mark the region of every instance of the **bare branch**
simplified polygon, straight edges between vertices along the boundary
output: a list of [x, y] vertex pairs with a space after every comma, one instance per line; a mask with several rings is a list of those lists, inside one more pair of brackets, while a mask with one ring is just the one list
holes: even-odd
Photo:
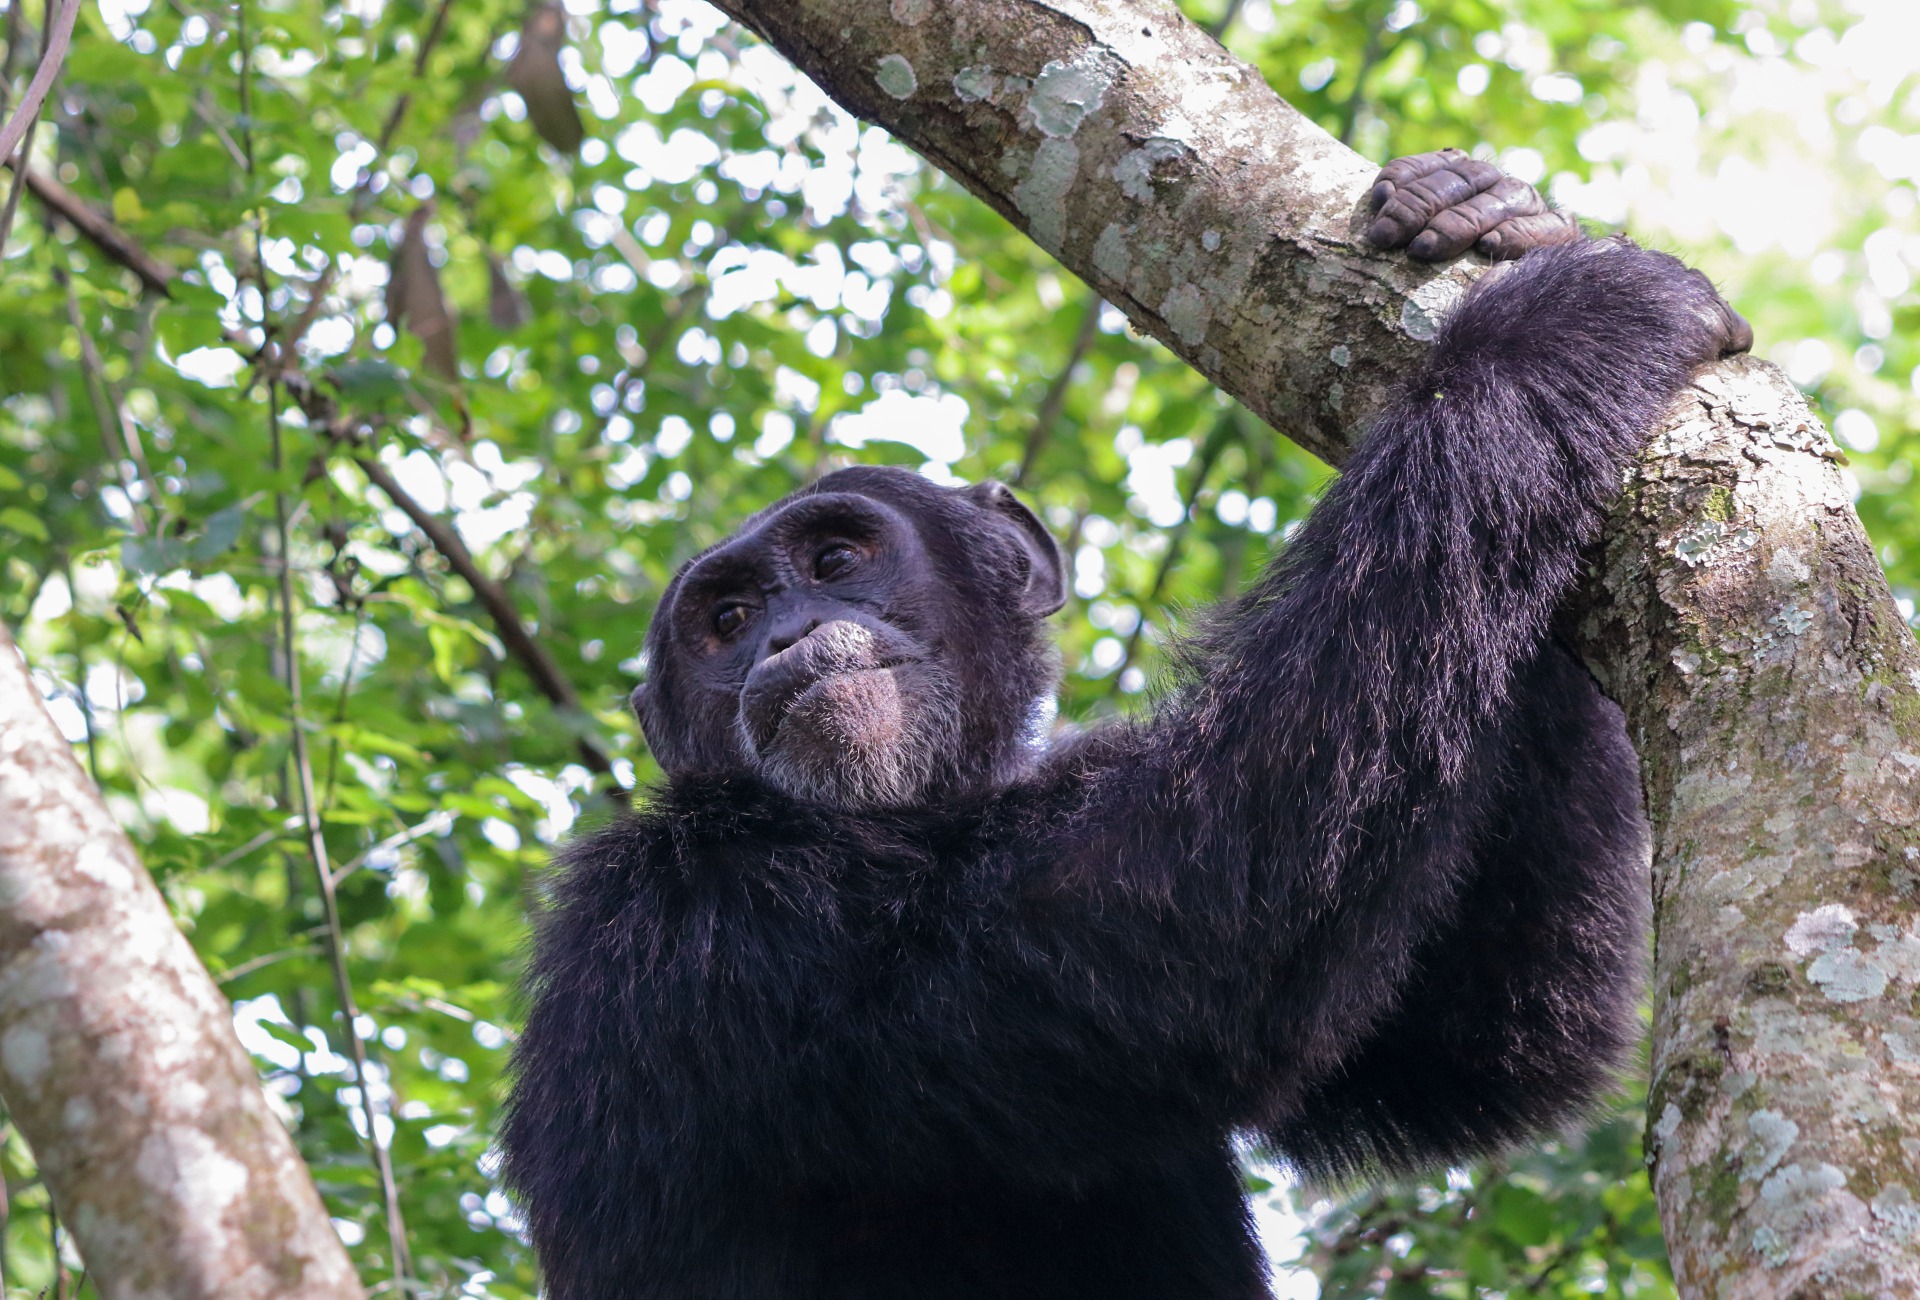
[[[295, 632], [295, 596], [291, 578], [290, 525], [286, 493], [275, 493], [275, 529], [281, 650], [289, 707], [291, 756], [310, 862], [323, 909], [327, 955], [360, 1105], [367, 1126], [366, 1140], [382, 1188], [392, 1270], [397, 1293], [404, 1295], [410, 1270], [404, 1225], [389, 1145], [380, 1132], [381, 1113], [371, 1096], [368, 1048], [358, 1032], [359, 1011], [347, 965], [346, 940], [340, 918], [334, 875], [330, 868], [310, 754], [306, 742], [301, 669]], [[268, 419], [276, 471], [285, 463], [278, 414], [278, 385], [269, 383]]]
[[1025, 442], [1021, 461], [1011, 480], [1016, 487], [1024, 484], [1059, 418], [1074, 372], [1093, 344], [1104, 303], [1096, 295], [1088, 305], [1066, 359], [1053, 378], [1036, 413]]
[[65, 59], [80, 6], [80, 0], [70, 0], [49, 19], [49, 30], [43, 49], [41, 61], [22, 99], [4, 125], [0, 125], [0, 158], [11, 159], [37, 117], [47, 94]]

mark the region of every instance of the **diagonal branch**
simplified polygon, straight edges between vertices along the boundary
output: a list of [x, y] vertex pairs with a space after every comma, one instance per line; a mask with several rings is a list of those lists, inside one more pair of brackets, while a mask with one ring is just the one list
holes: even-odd
[[[361, 455], [354, 458], [355, 465], [411, 520], [455, 572], [468, 583], [494, 623], [504, 645], [522, 665], [544, 695], [566, 714], [586, 716], [577, 691], [543, 644], [532, 635], [503, 586], [484, 573], [452, 525], [424, 507], [373, 457]], [[575, 741], [582, 763], [595, 773], [610, 774], [613, 766], [605, 753], [584, 736]]]
[[80, 0], [69, 0], [49, 19], [49, 29], [40, 63], [21, 100], [5, 123], [0, 125], [0, 158], [11, 159], [37, 117], [49, 90], [65, 59], [80, 6]]
[[[170, 295], [170, 282], [175, 273], [173, 268], [157, 259], [128, 234], [55, 179], [38, 170], [27, 166], [24, 177], [25, 187], [49, 210], [70, 224], [108, 259], [134, 272], [146, 289], [164, 296]], [[9, 160], [7, 166], [17, 165]]]
[[0, 626], [0, 964], [10, 975], [0, 986], [0, 1084], [10, 1119], [32, 1145], [45, 1180], [105, 1294], [270, 1300], [355, 1300], [363, 1293], [285, 1127], [270, 1108], [248, 1055], [233, 1035], [230, 1008], [175, 925], [164, 899], [46, 711], [24, 661]]
[[1095, 339], [1104, 302], [1096, 296], [1088, 304], [1066, 359], [1056, 373], [1044, 395], [1025, 440], [1021, 460], [1011, 480], [1013, 486], [1024, 485], [1040, 453], [1045, 446], [1060, 415], [1073, 380], [1073, 373], [1091, 348]]
[[[452, 525], [416, 500], [376, 458], [358, 453], [353, 458], [356, 465], [410, 519], [453, 570], [466, 581], [488, 613], [504, 646], [521, 664], [541, 692], [563, 712], [579, 717], [587, 716], [578, 693], [558, 663], [529, 630], [505, 588], [485, 573]], [[297, 373], [283, 378], [288, 391], [314, 428], [338, 446], [353, 447], [357, 437], [351, 421], [339, 412], [332, 398]], [[607, 754], [585, 736], [575, 738], [581, 762], [598, 775], [614, 772]]]

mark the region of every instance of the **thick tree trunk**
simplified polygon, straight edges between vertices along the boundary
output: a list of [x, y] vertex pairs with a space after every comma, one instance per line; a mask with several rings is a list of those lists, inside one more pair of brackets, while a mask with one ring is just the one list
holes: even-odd
[[86, 1260], [99, 1292], [110, 1300], [294, 1300], [352, 1300], [363, 1291], [288, 1134], [267, 1103], [250, 1060], [232, 1033], [230, 1008], [171, 919], [165, 902], [46, 711], [11, 637], [0, 627], [0, 1090]]
[[[1741, 359], [1704, 374], [1647, 454], [1618, 513], [1602, 569], [1575, 619], [1589, 660], [1625, 707], [1640, 751], [1656, 839], [1655, 1073], [1650, 1148], [1671, 1253], [1685, 1295], [1779, 1300], [1920, 1295], [1920, 935], [1911, 919], [1920, 881], [1920, 659], [1855, 517], [1827, 435], [1773, 367]], [[1472, 273], [1464, 264], [1440, 272], [1369, 251], [1359, 239], [1358, 205], [1374, 169], [1299, 115], [1162, 0], [717, 0], [857, 114], [888, 128], [1014, 222], [1150, 333], [1303, 446], [1337, 462]]]

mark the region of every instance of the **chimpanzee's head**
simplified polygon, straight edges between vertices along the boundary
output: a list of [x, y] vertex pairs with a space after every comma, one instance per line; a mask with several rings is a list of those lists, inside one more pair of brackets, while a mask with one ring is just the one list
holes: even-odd
[[991, 787], [1012, 777], [1030, 761], [1032, 728], [1055, 686], [1056, 664], [1042, 621], [1065, 603], [1062, 554], [1039, 520], [999, 482], [947, 489], [899, 468], [857, 467], [830, 474], [750, 518], [733, 536], [690, 561], [668, 585], [647, 637], [648, 678], [632, 700], [653, 755], [669, 776], [749, 772], [792, 796], [847, 808], [892, 807]]

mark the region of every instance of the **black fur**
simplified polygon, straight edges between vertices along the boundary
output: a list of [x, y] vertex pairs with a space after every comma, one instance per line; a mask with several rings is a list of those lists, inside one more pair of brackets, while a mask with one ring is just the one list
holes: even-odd
[[[1630, 457], [1671, 397], [1724, 340], [1709, 286], [1664, 256], [1609, 242], [1538, 251], [1473, 291], [1292, 545], [1246, 599], [1214, 616], [1188, 648], [1181, 686], [1150, 722], [1099, 729], [910, 808], [851, 810], [786, 797], [724, 760], [682, 770], [645, 807], [566, 849], [539, 936], [503, 1149], [554, 1296], [706, 1300], [1251, 1300], [1267, 1293], [1237, 1184], [1231, 1134], [1253, 1133], [1311, 1174], [1369, 1173], [1457, 1161], [1570, 1118], [1591, 1101], [1629, 1038], [1645, 912], [1636, 772], [1617, 714], [1547, 627]], [[1010, 584], [1032, 575], [1002, 558], [952, 579], [967, 598], [930, 638], [965, 666], [958, 685], [999, 701], [988, 731], [1002, 737], [1016, 704], [979, 677], [1046, 664]], [[820, 488], [913, 498], [933, 490], [869, 470]], [[928, 529], [950, 529], [957, 493], [925, 508]], [[965, 537], [939, 563], [967, 569]]]

